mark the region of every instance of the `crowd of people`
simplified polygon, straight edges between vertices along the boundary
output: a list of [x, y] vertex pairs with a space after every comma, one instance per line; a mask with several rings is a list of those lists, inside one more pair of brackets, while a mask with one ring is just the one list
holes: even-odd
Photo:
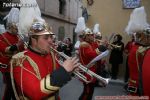
[[[59, 94], [59, 89], [70, 81], [72, 76], [70, 73], [77, 71], [81, 72], [87, 79], [86, 81], [81, 79], [80, 80], [83, 84], [83, 90], [80, 96], [79, 95], [79, 100], [91, 100], [94, 92], [94, 88], [98, 85], [104, 87], [108, 84], [101, 80], [99, 81], [97, 77], [92, 78], [87, 72], [80, 69], [80, 65], [87, 66], [88, 64], [88, 69], [98, 75], [105, 77], [110, 77], [108, 76], [103, 76], [103, 72], [106, 66], [105, 67], [106, 60], [102, 54], [109, 50], [111, 56], [105, 55], [110, 58], [108, 62], [111, 63], [110, 78], [115, 80], [118, 79], [119, 68], [120, 64], [123, 64], [123, 54], [125, 53], [127, 56], [126, 63], [125, 82], [127, 83], [125, 88], [127, 91], [128, 95], [137, 96], [150, 96], [149, 79], [149, 71], [150, 47], [150, 28], [148, 24], [144, 24], [144, 28], [137, 28], [136, 30], [132, 30], [132, 21], [135, 19], [129, 19], [131, 20], [125, 31], [132, 36], [132, 40], [125, 45], [122, 41], [123, 37], [119, 34], [114, 34], [112, 43], [107, 40], [103, 40], [102, 34], [100, 33], [98, 24], [93, 30], [93, 31], [85, 25], [80, 23], [85, 23], [82, 16], [78, 21], [75, 31], [77, 34], [79, 39], [77, 43], [73, 45], [70, 38], [66, 37], [63, 42], [59, 41], [56, 46], [54, 42], [54, 34], [45, 21], [40, 15], [32, 16], [30, 25], [24, 25], [24, 27], [27, 31], [28, 39], [29, 40], [25, 48], [26, 41], [23, 40], [18, 32], [19, 30], [18, 26], [19, 20], [19, 13], [25, 11], [17, 8], [12, 8], [9, 14], [6, 19], [7, 21], [7, 31], [1, 34], [0, 35], [0, 71], [3, 76], [3, 81], [6, 85], [3, 100], [20, 100], [24, 99], [31, 100], [60, 100]], [[62, 53], [62, 51], [65, 59], [58, 59], [57, 54]], [[143, 14], [144, 10], [144, 7], [136, 8], [133, 12], [140, 10]], [[75, 49], [76, 57], [73, 57], [73, 53]], [[134, 14], [131, 15], [134, 16]]]

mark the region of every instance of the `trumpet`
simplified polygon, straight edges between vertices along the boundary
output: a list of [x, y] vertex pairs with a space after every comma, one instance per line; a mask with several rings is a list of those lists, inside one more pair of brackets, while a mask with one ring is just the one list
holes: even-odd
[[[76, 69], [73, 73], [81, 79], [87, 83], [90, 83], [94, 77], [95, 78], [98, 80], [105, 86], [109, 83], [109, 78], [104, 78], [98, 75], [92, 71], [85, 67], [81, 64], [80, 63], [79, 68], [80, 70], [88, 74], [91, 78], [92, 79], [88, 80], [87, 79], [82, 73], [77, 70]], [[64, 58], [67, 59], [70, 57], [68, 56], [62, 52], [60, 52], [55, 49], [51, 47], [50, 49], [54, 52], [58, 54]], [[63, 62], [63, 61], [60, 60], [58, 61], [61, 66]]]
[[[116, 48], [121, 48], [121, 46], [115, 45], [111, 43], [106, 43], [109, 45]], [[95, 39], [96, 41], [104, 43], [104, 41], [103, 40]]]

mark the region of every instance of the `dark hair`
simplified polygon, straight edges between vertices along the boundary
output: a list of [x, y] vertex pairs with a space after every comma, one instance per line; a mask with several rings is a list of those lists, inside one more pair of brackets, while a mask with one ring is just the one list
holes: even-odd
[[83, 38], [83, 35], [79, 35], [79, 38]]
[[66, 38], [70, 41], [68, 42], [71, 42], [71, 39], [70, 38]]
[[118, 41], [121, 41], [122, 40], [122, 36], [120, 34], [116, 34], [118, 35], [114, 36], [118, 38]]

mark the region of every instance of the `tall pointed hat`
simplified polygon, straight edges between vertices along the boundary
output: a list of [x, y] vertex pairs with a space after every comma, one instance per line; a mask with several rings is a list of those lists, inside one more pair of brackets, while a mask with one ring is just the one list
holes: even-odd
[[146, 15], [144, 7], [139, 7], [141, 8], [135, 8], [131, 14], [130, 17], [130, 19], [127, 26], [125, 30], [126, 33], [131, 34], [144, 31], [149, 25], [147, 22], [146, 17]]

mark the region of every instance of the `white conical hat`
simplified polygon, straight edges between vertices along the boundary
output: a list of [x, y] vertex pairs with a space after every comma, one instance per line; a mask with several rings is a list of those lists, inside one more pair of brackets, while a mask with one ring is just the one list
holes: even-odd
[[78, 34], [84, 32], [82, 31], [86, 29], [85, 21], [84, 17], [79, 17], [78, 20], [75, 30], [76, 34], [77, 32]]
[[141, 7], [139, 8], [135, 8], [131, 14], [130, 17], [130, 19], [127, 26], [125, 30], [126, 33], [131, 34], [145, 30], [148, 26], [148, 24], [146, 18], [146, 14], [144, 8], [145, 7]]
[[7, 14], [5, 18], [4, 16], [4, 20], [7, 19], [7, 24], [12, 24], [10, 23], [17, 24], [19, 23], [19, 9], [17, 8], [12, 8], [8, 14], [8, 16]]
[[100, 29], [100, 28], [99, 24], [95, 24], [93, 29], [93, 33], [97, 35], [101, 36]]
[[[20, 9], [19, 25], [19, 34], [28, 34], [29, 31], [31, 26], [34, 21], [35, 20], [43, 22], [45, 22], [44, 19], [41, 18], [41, 13], [38, 5], [36, 1], [37, 0], [20, 0], [21, 5], [22, 5]], [[25, 6], [26, 4], [31, 5], [31, 7], [27, 7]]]
[[95, 34], [101, 31], [98, 29], [100, 28], [99, 24], [95, 24], [93, 30], [94, 35]]

